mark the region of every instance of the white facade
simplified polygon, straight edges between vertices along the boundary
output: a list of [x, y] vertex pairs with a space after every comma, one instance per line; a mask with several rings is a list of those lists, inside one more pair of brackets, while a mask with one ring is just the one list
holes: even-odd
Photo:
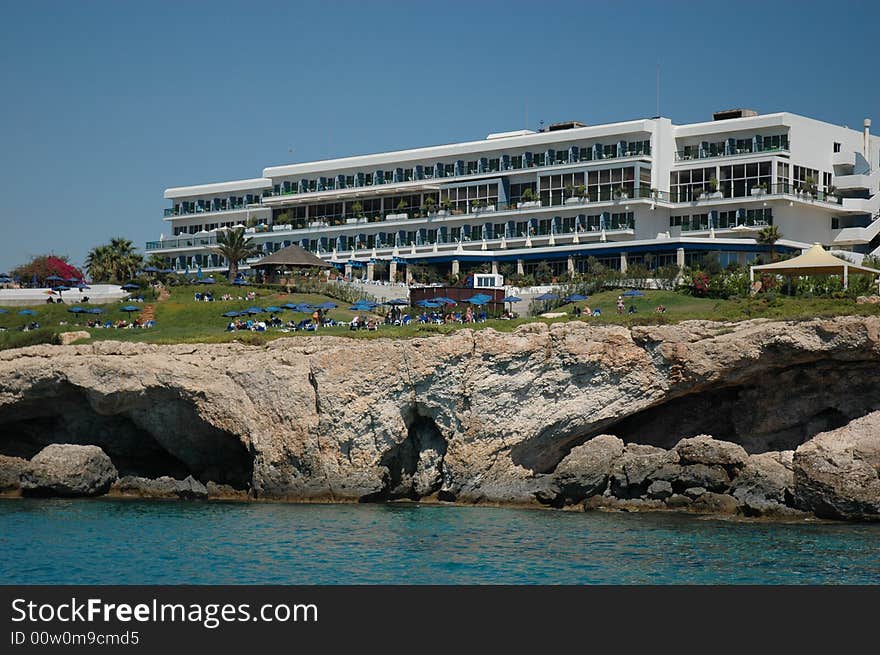
[[[622, 269], [636, 262], [652, 266], [678, 264], [713, 253], [724, 262], [751, 260], [762, 251], [754, 237], [765, 224], [776, 224], [783, 236], [779, 248], [797, 249], [816, 243], [865, 255], [880, 247], [880, 221], [875, 221], [880, 205], [880, 139], [867, 133], [787, 113], [760, 115], [734, 111], [734, 117], [680, 126], [663, 117], [594, 126], [561, 124], [541, 132], [520, 131], [490, 135], [486, 140], [265, 168], [260, 178], [169, 189], [164, 194], [174, 205], [165, 212], [172, 236], [147, 244], [147, 252], [161, 254], [174, 269], [224, 269], [225, 262], [211, 250], [218, 230], [243, 225], [267, 254], [295, 242], [344, 268], [345, 263], [389, 261], [392, 272], [407, 263], [444, 267], [455, 272], [466, 262], [515, 264], [518, 274], [545, 260], [558, 271], [582, 270], [588, 256]], [[375, 266], [362, 266], [363, 270], [372, 275]]]

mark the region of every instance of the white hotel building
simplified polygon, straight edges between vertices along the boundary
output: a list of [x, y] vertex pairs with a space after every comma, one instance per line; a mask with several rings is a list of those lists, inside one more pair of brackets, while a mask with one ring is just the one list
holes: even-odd
[[432, 265], [445, 272], [463, 272], [480, 263], [528, 274], [542, 260], [556, 272], [583, 271], [589, 256], [620, 270], [637, 263], [653, 266], [690, 264], [712, 253], [723, 264], [752, 261], [764, 248], [754, 238], [763, 225], [776, 224], [783, 236], [776, 246], [779, 251], [797, 251], [815, 243], [861, 255], [880, 250], [880, 172], [880, 139], [870, 135], [868, 119], [862, 132], [785, 112], [762, 115], [744, 109], [716, 113], [710, 122], [676, 125], [664, 117], [590, 126], [575, 122], [556, 124], [540, 132], [526, 130], [488, 135], [485, 140], [265, 168], [259, 178], [166, 189], [165, 196], [173, 205], [164, 211], [171, 235], [145, 244], [148, 254], [159, 253], [175, 270], [225, 270], [225, 261], [212, 251], [218, 230], [243, 225], [267, 255], [290, 244], [298, 244], [348, 272], [371, 278], [377, 274], [376, 261], [389, 262], [384, 275], [403, 275], [407, 264]]

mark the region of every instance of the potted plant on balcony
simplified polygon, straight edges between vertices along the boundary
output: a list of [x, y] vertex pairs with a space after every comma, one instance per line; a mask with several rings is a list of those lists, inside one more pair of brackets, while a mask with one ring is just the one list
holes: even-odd
[[386, 218], [389, 220], [394, 220], [407, 219], [410, 217], [406, 211], [407, 207], [405, 200], [401, 199], [396, 207], [396, 213], [392, 213], [388, 214]]
[[838, 203], [838, 198], [836, 195], [836, 188], [833, 184], [827, 187], [825, 194], [825, 201], [832, 203]]
[[582, 184], [575, 187], [570, 186], [566, 187], [566, 197], [564, 201], [565, 205], [581, 204], [585, 200], [583, 199], [585, 188]]
[[522, 193], [520, 200], [517, 204], [517, 208], [521, 209], [531, 207], [536, 207], [540, 206], [540, 201], [535, 194], [531, 187], [527, 187]]
[[622, 184], [614, 190], [614, 198], [618, 200], [625, 200], [629, 198], [626, 188]]
[[712, 199], [723, 198], [723, 193], [719, 189], [719, 184], [717, 178], [711, 177], [708, 183], [708, 188], [709, 190], [707, 196], [708, 198]]
[[763, 182], [750, 188], [750, 196], [761, 196], [767, 193], [767, 182]]
[[438, 211], [438, 215], [446, 215], [451, 213], [452, 207], [452, 201], [447, 197], [441, 201], [440, 205], [442, 209]]
[[423, 213], [424, 212], [430, 217], [436, 213], [436, 201], [433, 196], [427, 196], [424, 201], [422, 209]]
[[817, 189], [815, 181], [811, 176], [805, 177], [805, 179], [801, 188], [802, 194], [806, 197], [813, 199], [815, 199], [817, 195]]

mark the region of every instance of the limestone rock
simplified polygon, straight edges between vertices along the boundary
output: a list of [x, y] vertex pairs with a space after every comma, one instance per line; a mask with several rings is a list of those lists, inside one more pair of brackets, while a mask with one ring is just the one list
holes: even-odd
[[59, 338], [61, 345], [68, 345], [81, 339], [90, 339], [90, 333], [84, 330], [80, 330], [78, 331], [72, 331], [60, 333]]
[[672, 484], [664, 480], [656, 480], [647, 488], [647, 494], [649, 498], [657, 500], [665, 500], [673, 494], [673, 489]]
[[650, 475], [651, 479], [668, 481], [676, 491], [681, 492], [689, 488], [700, 487], [715, 492], [724, 492], [730, 487], [730, 479], [725, 469], [718, 465], [710, 466], [703, 464], [682, 465], [678, 464], [666, 464]]
[[690, 507], [697, 511], [715, 514], [736, 514], [740, 507], [740, 503], [734, 497], [727, 494], [720, 494], [707, 491], [694, 500]]
[[0, 455], [0, 493], [15, 493], [19, 491], [20, 487], [20, 478], [23, 472], [27, 470], [30, 466], [29, 462], [23, 458]]
[[554, 475], [555, 483], [566, 502], [577, 502], [589, 496], [603, 493], [606, 488], [613, 464], [624, 453], [624, 442], [617, 437], [608, 435], [600, 435], [573, 449], [559, 464]]
[[788, 459], [775, 451], [750, 456], [746, 464], [734, 481], [731, 488], [732, 495], [740, 501], [749, 513], [760, 514], [771, 514], [780, 512], [794, 488], [794, 472], [782, 463]]
[[678, 454], [682, 464], [720, 465], [728, 469], [744, 467], [749, 455], [742, 446], [730, 442], [718, 440], [708, 435], [700, 435], [695, 437], [683, 439], [675, 446], [675, 450]]
[[181, 481], [167, 476], [163, 476], [156, 479], [152, 479], [135, 476], [125, 476], [117, 481], [113, 486], [111, 492], [116, 495], [150, 498], [206, 499], [208, 495], [208, 490], [202, 483], [190, 476]]
[[880, 520], [880, 412], [873, 412], [838, 429], [820, 434], [797, 448], [793, 457], [795, 501], [798, 507], [826, 518], [873, 520]]
[[673, 494], [666, 499], [666, 505], [671, 509], [683, 509], [688, 507], [693, 503], [692, 499], [687, 496], [680, 494]]
[[[722, 467], [732, 481], [747, 463], [736, 443], [751, 453], [792, 450], [809, 438], [876, 410], [880, 391], [880, 316], [850, 316], [785, 322], [757, 320], [728, 324], [692, 320], [673, 325], [627, 327], [579, 322], [525, 325], [504, 333], [486, 329], [415, 338], [360, 340], [324, 335], [276, 339], [259, 347], [236, 343], [162, 345], [100, 341], [64, 346], [40, 345], [0, 352], [0, 455], [30, 456], [50, 444], [94, 445], [106, 452], [124, 476], [199, 480], [227, 486], [255, 498], [348, 501], [427, 497], [464, 502], [531, 502], [552, 494], [553, 479], [563, 460], [591, 435], [614, 434], [628, 444], [611, 465], [607, 487], [624, 499], [642, 498], [664, 465]], [[837, 506], [836, 515], [876, 514], [870, 501], [808, 469], [801, 463], [804, 503]], [[837, 476], [851, 470], [836, 460], [831, 469]], [[870, 481], [865, 468], [852, 486]]]
[[21, 474], [21, 488], [24, 493], [32, 495], [63, 496], [68, 497], [100, 495], [106, 493], [117, 476], [117, 471], [109, 457], [99, 447], [65, 444], [54, 444], [47, 446], [31, 459], [29, 468]]
[[619, 498], [637, 498], [643, 496], [650, 484], [650, 477], [665, 465], [677, 463], [678, 459], [677, 453], [648, 445], [628, 444], [623, 453], [615, 462], [611, 476], [611, 488], [613, 495]]

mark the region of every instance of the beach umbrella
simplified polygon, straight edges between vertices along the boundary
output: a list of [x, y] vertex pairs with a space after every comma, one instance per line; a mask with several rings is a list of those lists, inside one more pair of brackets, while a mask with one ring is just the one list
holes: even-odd
[[80, 291], [88, 289], [92, 288], [91, 287], [84, 283], [81, 283], [77, 285], [77, 289], [81, 290]]
[[298, 304], [298, 308], [303, 308], [307, 310], [311, 311], [317, 308], [312, 303], [304, 302], [303, 302]]
[[535, 297], [535, 300], [542, 301], [549, 301], [558, 299], [557, 295], [550, 293], [546, 293]]
[[156, 273], [161, 272], [159, 271], [161, 270], [156, 267], [152, 266], [147, 266], [142, 269], [143, 272], [148, 273]]
[[297, 309], [298, 305], [291, 303], [287, 303], [281, 306], [284, 309], [292, 310], [293, 311]]
[[580, 294], [572, 294], [563, 300], [568, 303], [580, 302], [588, 299], [588, 297]]
[[67, 311], [71, 313], [78, 314], [86, 312], [87, 310], [83, 308], [78, 306], [70, 307]]
[[275, 306], [268, 306], [264, 308], [265, 313], [266, 312], [273, 313], [281, 312], [282, 308]]
[[172, 274], [176, 272], [176, 270], [172, 268], [165, 268], [167, 269], [163, 269], [161, 272], [165, 274]]
[[241, 315], [240, 312], [236, 311], [228, 311], [224, 313], [221, 315], [224, 317], [237, 317]]
[[502, 299], [503, 304], [504, 303], [512, 303], [521, 302], [522, 300], [521, 298], [514, 296], [507, 296]]
[[640, 297], [645, 296], [644, 292], [637, 290], [629, 290], [625, 292], [622, 295], [626, 297]]
[[140, 286], [134, 283], [130, 282], [121, 286], [122, 289], [127, 290], [136, 290], [140, 288]]
[[141, 311], [141, 308], [131, 305], [127, 305], [120, 308], [120, 311], [123, 311], [130, 315], [131, 313]]
[[233, 285], [237, 285], [242, 286], [247, 285], [250, 283], [249, 282], [243, 279], [237, 279], [233, 281]]
[[33, 316], [37, 313], [33, 310], [29, 309], [23, 309], [18, 312], [19, 315], [29, 316]]
[[56, 275], [52, 275], [45, 278], [46, 281], [56, 281], [61, 282], [59, 281], [64, 281], [64, 278], [61, 277]]
[[332, 302], [328, 301], [318, 305], [319, 310], [320, 309], [327, 310], [336, 308], [338, 305]]
[[0, 309], [0, 314], [4, 314], [8, 313], [8, 310], [1, 308]]
[[249, 314], [258, 314], [263, 312], [263, 309], [259, 307], [255, 306], [251, 306], [245, 310], [243, 310]]
[[201, 266], [198, 266], [196, 276], [199, 280], [201, 280], [203, 276], [203, 272]]
[[208, 277], [201, 280], [201, 284], [215, 284], [216, 282], [214, 278], [212, 277]]
[[61, 292], [66, 291], [71, 289], [71, 287], [64, 285], [59, 285], [54, 287], [53, 286], [53, 290], [60, 293]]
[[392, 306], [408, 306], [411, 304], [408, 300], [397, 298], [398, 299], [393, 299], [385, 302], [384, 304]]
[[434, 301], [428, 300], [422, 300], [417, 303], [420, 307], [427, 308], [438, 308], [442, 306], [441, 304]]

